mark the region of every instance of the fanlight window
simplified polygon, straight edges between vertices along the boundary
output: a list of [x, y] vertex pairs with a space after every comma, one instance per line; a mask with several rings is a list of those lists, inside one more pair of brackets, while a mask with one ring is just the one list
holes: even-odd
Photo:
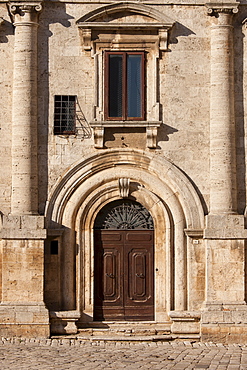
[[153, 219], [149, 212], [139, 203], [134, 201], [126, 200], [118, 200], [106, 205], [98, 214], [96, 218], [94, 228], [97, 229], [135, 229], [154, 229]]

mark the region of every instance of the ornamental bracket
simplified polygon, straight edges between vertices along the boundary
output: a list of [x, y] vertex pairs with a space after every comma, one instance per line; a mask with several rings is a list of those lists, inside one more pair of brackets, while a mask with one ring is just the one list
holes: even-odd
[[118, 185], [119, 183], [119, 194], [121, 198], [127, 198], [129, 195], [130, 183], [130, 179], [128, 178], [119, 178]]

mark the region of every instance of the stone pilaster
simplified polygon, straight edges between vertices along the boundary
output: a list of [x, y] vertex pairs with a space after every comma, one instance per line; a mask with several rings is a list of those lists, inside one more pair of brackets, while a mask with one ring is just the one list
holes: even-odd
[[13, 69], [12, 128], [12, 188], [11, 215], [2, 215], [1, 219], [0, 242], [1, 275], [2, 281], [0, 311], [0, 335], [4, 336], [43, 337], [48, 337], [50, 333], [49, 320], [49, 314], [44, 302], [44, 239], [46, 239], [46, 231], [44, 225], [44, 217], [38, 215], [38, 174], [37, 151], [37, 39], [38, 15], [41, 10], [41, 3], [36, 1], [28, 2], [9, 3], [9, 8], [15, 28], [14, 54]]
[[211, 36], [211, 86], [210, 109], [210, 214], [215, 214], [219, 215], [236, 213], [237, 207], [236, 173], [235, 125], [234, 108], [234, 90], [233, 33], [232, 18], [234, 13], [238, 11], [237, 7], [238, 3], [231, 4], [229, 3], [219, 5], [215, 4], [208, 4], [208, 13], [212, 15]]
[[211, 89], [210, 112], [210, 211], [206, 219], [206, 227], [204, 234], [206, 249], [206, 286], [205, 309], [202, 313], [201, 331], [202, 339], [230, 342], [235, 340], [234, 332], [247, 324], [247, 312], [245, 300], [245, 247], [244, 240], [247, 236], [245, 228], [243, 215], [237, 215], [236, 161], [235, 130], [234, 95], [234, 64], [233, 29], [232, 22], [233, 14], [237, 12], [238, 3], [220, 3], [208, 4], [208, 12], [211, 17]]
[[11, 2], [9, 6], [13, 18], [15, 29], [14, 60], [13, 69], [13, 89], [12, 112], [12, 189], [11, 212], [13, 215], [32, 214], [37, 214], [38, 210], [38, 174], [37, 151], [37, 39], [38, 15], [42, 8], [41, 2]]

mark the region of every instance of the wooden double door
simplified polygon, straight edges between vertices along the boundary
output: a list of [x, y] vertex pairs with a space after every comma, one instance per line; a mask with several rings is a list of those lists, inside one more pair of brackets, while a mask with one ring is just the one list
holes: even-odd
[[94, 287], [94, 320], [98, 321], [107, 320], [145, 321], [154, 320], [154, 235], [153, 230], [95, 230]]

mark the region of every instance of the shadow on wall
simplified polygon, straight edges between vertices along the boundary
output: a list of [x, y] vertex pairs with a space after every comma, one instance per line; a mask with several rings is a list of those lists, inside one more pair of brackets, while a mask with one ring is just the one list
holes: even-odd
[[7, 43], [8, 41], [8, 37], [6, 36], [13, 36], [14, 34], [14, 27], [12, 23], [4, 19], [3, 19], [1, 24], [0, 31], [0, 43]]
[[176, 22], [172, 28], [170, 33], [169, 42], [170, 44], [174, 44], [178, 43], [177, 37], [184, 36], [195, 35], [195, 32], [194, 32], [185, 26], [178, 22]]
[[44, 215], [44, 211], [48, 193], [48, 141], [49, 119], [49, 88], [50, 84], [49, 77], [49, 40], [53, 35], [49, 28], [51, 24], [58, 23], [67, 28], [71, 26], [70, 20], [75, 18], [66, 13], [66, 7], [64, 3], [56, 3], [49, 4], [47, 1], [40, 16], [39, 22], [38, 43], [39, 46], [38, 53], [38, 118], [39, 160], [39, 213]]
[[[246, 85], [243, 78], [244, 64], [244, 50], [246, 42], [244, 39], [246, 35], [246, 31], [243, 32], [242, 27], [239, 25], [243, 24], [243, 18], [246, 18], [246, 14], [241, 14], [241, 11], [234, 19], [234, 49], [235, 82], [235, 115], [236, 137], [236, 162], [237, 184], [237, 201], [238, 207], [237, 211], [241, 214], [243, 214], [245, 210], [246, 202], [246, 174], [245, 151], [245, 144], [244, 139], [245, 135], [244, 118], [244, 83]], [[243, 27], [246, 27], [246, 22], [245, 24]]]
[[[166, 124], [162, 124], [158, 129], [157, 139], [157, 143], [163, 141], [169, 141], [169, 135], [171, 135], [179, 131], [175, 128], [167, 125]], [[158, 149], [161, 147], [157, 146]]]

